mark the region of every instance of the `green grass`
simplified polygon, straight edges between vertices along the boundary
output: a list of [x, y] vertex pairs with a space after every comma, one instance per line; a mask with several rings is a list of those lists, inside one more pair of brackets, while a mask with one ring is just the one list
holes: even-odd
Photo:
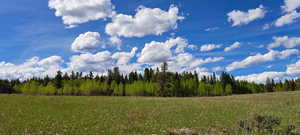
[[166, 134], [169, 129], [189, 128], [198, 131], [204, 131], [211, 127], [234, 127], [238, 121], [248, 119], [257, 114], [265, 114], [280, 117], [283, 125], [292, 124], [296, 126], [298, 133], [300, 130], [300, 92], [286, 92], [282, 93], [230, 96], [226, 97], [192, 98], [168, 98], [134, 97], [73, 97], [35, 96], [13, 95], [0, 95], [0, 135], [50, 135], [54, 134], [63, 135], [147, 135], [156, 134], [161, 135]]

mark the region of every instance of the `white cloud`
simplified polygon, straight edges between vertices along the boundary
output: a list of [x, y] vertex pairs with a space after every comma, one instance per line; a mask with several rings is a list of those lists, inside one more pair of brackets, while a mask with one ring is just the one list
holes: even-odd
[[153, 41], [149, 43], [146, 43], [144, 48], [143, 48], [141, 53], [138, 59], [138, 62], [143, 63], [153, 64], [154, 63], [159, 63], [167, 61], [173, 56], [172, 54], [172, 50], [170, 50], [175, 48], [175, 53], [180, 53], [184, 52], [185, 48], [189, 48], [190, 45], [186, 42], [188, 41], [180, 37], [176, 37], [178, 38], [172, 38], [168, 40], [165, 42], [159, 42]]
[[196, 45], [188, 45], [188, 48], [192, 50], [197, 50], [198, 48], [198, 46]]
[[291, 24], [295, 22], [296, 22], [296, 20], [300, 18], [300, 13], [296, 12], [298, 11], [295, 11], [288, 13], [283, 16], [282, 16], [278, 19], [276, 20], [275, 25], [277, 27], [281, 27], [285, 25]]
[[50, 56], [50, 57], [43, 59], [42, 60], [38, 62], [38, 66], [39, 65], [43, 67], [60, 67], [60, 65], [64, 63], [64, 60], [59, 56]]
[[25, 62], [19, 65], [11, 64], [13, 63], [0, 62], [0, 78], [3, 79], [10, 79], [8, 80], [16, 79], [25, 80], [29, 79], [33, 77], [45, 77], [46, 75], [53, 76], [55, 75], [57, 71], [62, 69], [60, 65], [64, 62], [62, 58], [58, 56], [52, 56], [41, 60], [40, 59], [39, 57], [34, 57], [25, 61]]
[[136, 66], [140, 64], [129, 64], [130, 60], [135, 56], [137, 49], [138, 48], [132, 48], [131, 52], [115, 52], [113, 55], [111, 52], [107, 51], [97, 52], [99, 53], [93, 54], [89, 53], [77, 55], [71, 57], [67, 67], [66, 71], [71, 72], [69, 71], [89, 72], [91, 71], [101, 73], [105, 73], [107, 70], [112, 68], [116, 66], [119, 66], [125, 68], [121, 70], [128, 71], [130, 71], [127, 69], [131, 66], [129, 65], [134, 66], [129, 69], [137, 68]]
[[77, 55], [70, 58], [70, 63], [68, 63], [70, 71], [72, 70], [82, 72], [87, 72], [91, 71], [98, 72], [104, 72], [111, 67], [112, 67], [112, 60], [111, 53], [107, 51], [103, 51], [95, 54], [91, 54], [89, 53]]
[[251, 82], [261, 83], [265, 83], [268, 78], [274, 79], [276, 81], [282, 80], [286, 74], [285, 72], [262, 72], [264, 73], [254, 74], [243, 76], [239, 76], [235, 78], [238, 80], [245, 80]]
[[204, 31], [208, 32], [215, 31], [221, 28], [217, 27], [208, 27], [210, 28], [206, 28]]
[[299, 50], [295, 49], [288, 49], [280, 52], [278, 52], [278, 56], [277, 57], [281, 59], [285, 59], [292, 55], [299, 54]]
[[223, 67], [217, 66], [219, 67], [216, 67], [212, 68], [212, 71], [216, 72], [220, 71], [224, 71], [226, 69]]
[[267, 79], [267, 78], [274, 79], [276, 81], [287, 79], [291, 79], [293, 77], [291, 76], [299, 75], [300, 73], [300, 60], [297, 61], [297, 62], [293, 64], [287, 65], [287, 68], [285, 72], [278, 72], [272, 71], [266, 72], [255, 74], [246, 75], [244, 76], [239, 76], [235, 78], [239, 80], [244, 80], [252, 82], [261, 83], [265, 83]]
[[123, 41], [119, 38], [115, 36], [111, 37], [109, 38], [111, 39], [109, 39], [112, 45], [114, 45], [118, 47], [116, 48], [120, 50], [122, 42]]
[[287, 68], [287, 72], [286, 70], [287, 74], [294, 75], [299, 75], [300, 73], [300, 61], [299, 59], [296, 63], [288, 65]]
[[83, 34], [80, 34], [74, 41], [71, 46], [71, 50], [75, 52], [85, 53], [89, 52], [94, 51], [101, 48], [105, 48], [105, 43], [102, 41], [101, 40], [100, 34], [97, 32], [87, 32]]
[[202, 45], [200, 49], [200, 51], [204, 52], [211, 51], [215, 49], [221, 48], [223, 46], [220, 44], [204, 44], [206, 45]]
[[267, 11], [265, 9], [263, 5], [260, 5], [258, 8], [254, 9], [249, 9], [248, 12], [244, 12], [239, 10], [234, 10], [227, 14], [228, 18], [228, 21], [233, 23], [232, 26], [237, 26], [249, 24], [249, 23], [258, 19], [264, 18], [265, 15]]
[[140, 66], [143, 64], [137, 63], [130, 63], [132, 64], [118, 65], [118, 66], [120, 70], [121, 73], [126, 74], [131, 73], [129, 72], [135, 71], [139, 72], [143, 71], [142, 67]]
[[286, 12], [291, 12], [295, 10], [300, 7], [300, 1], [298, 0], [284, 0], [285, 4], [286, 5], [282, 6], [283, 11]]
[[131, 52], [117, 52], [112, 55], [113, 60], [114, 59], [118, 59], [118, 65], [121, 65], [128, 64], [128, 63], [132, 57], [134, 57], [138, 48], [137, 47], [133, 47], [135, 48], [132, 48]]
[[280, 27], [290, 24], [295, 23], [300, 17], [300, 13], [298, 13], [296, 9], [298, 9], [300, 6], [300, 1], [298, 0], [285, 0], [283, 6], [281, 6], [283, 11], [286, 14], [282, 16], [275, 21], [275, 25], [276, 27]]
[[280, 37], [273, 37], [274, 42], [270, 44], [269, 45], [268, 47], [269, 49], [276, 48], [282, 45], [286, 47], [287, 48], [293, 48], [299, 45], [300, 45], [300, 37], [293, 37], [284, 36]]
[[185, 49], [190, 48], [191, 45], [189, 45], [187, 40], [186, 40], [182, 38], [178, 37], [176, 38], [172, 38], [164, 42], [159, 42], [153, 41], [149, 43], [145, 44], [145, 46], [142, 50], [139, 56], [137, 61], [140, 63], [144, 64], [157, 66], [161, 63], [164, 62], [168, 62], [170, 71], [174, 71], [178, 72], [186, 70], [192, 70], [199, 67], [200, 66], [207, 63], [211, 63], [223, 60], [225, 58], [221, 57], [217, 57], [199, 58], [195, 57], [193, 54], [185, 52]]
[[170, 30], [178, 28], [177, 27], [177, 21], [180, 20], [184, 19], [184, 17], [178, 15], [179, 11], [178, 7], [172, 6], [171, 6], [169, 10], [170, 11], [165, 11], [158, 8], [154, 8], [154, 9], [143, 7], [139, 7], [135, 16], [120, 14], [115, 15], [112, 19], [112, 23], [107, 24], [106, 29], [106, 33], [112, 36], [127, 37], [142, 37], [148, 35], [160, 35]]
[[272, 24], [268, 24], [268, 23], [264, 25], [263, 24], [262, 30], [267, 30], [271, 28]]
[[230, 46], [225, 48], [224, 51], [227, 52], [231, 51], [240, 47], [241, 45], [241, 43], [239, 42], [235, 42], [234, 44], [230, 45]]
[[224, 59], [223, 57], [211, 57], [204, 59], [197, 58], [191, 54], [189, 53], [182, 53], [175, 56], [173, 57], [168, 61], [169, 65], [169, 69], [172, 71], [182, 71], [191, 70], [200, 66], [204, 64], [216, 62], [220, 61]]
[[211, 57], [204, 59], [200, 59], [198, 58], [193, 61], [192, 62], [190, 65], [191, 67], [195, 67], [201, 65], [209, 63], [217, 62], [225, 59], [223, 58], [225, 57]]
[[111, 2], [111, 0], [49, 0], [49, 1], [48, 5], [50, 9], [54, 9], [55, 11], [55, 15], [58, 17], [62, 17], [63, 23], [68, 27], [70, 28], [75, 27], [79, 24], [85, 23], [94, 20], [105, 19], [103, 18], [111, 17], [114, 13], [114, 6]]
[[204, 76], [210, 76], [214, 74], [206, 71], [208, 70], [205, 68], [194, 68], [196, 69], [192, 69], [191, 72], [194, 71], [196, 71], [198, 75], [198, 78], [202, 78]]
[[296, 49], [287, 49], [289, 50], [280, 51], [282, 52], [272, 50], [269, 52], [265, 54], [261, 54], [259, 53], [254, 56], [250, 56], [245, 59], [241, 61], [234, 62], [227, 66], [226, 69], [228, 71], [232, 71], [238, 69], [245, 68], [258, 64], [270, 61], [273, 61], [277, 59], [284, 59], [290, 56], [295, 54], [299, 54], [299, 51]]

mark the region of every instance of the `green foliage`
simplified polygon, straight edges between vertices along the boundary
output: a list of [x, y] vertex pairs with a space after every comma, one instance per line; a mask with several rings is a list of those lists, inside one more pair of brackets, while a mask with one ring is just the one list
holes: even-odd
[[136, 81], [138, 82], [135, 82], [131, 84], [126, 85], [125, 89], [126, 93], [126, 95], [131, 96], [157, 96], [159, 94], [158, 91], [158, 87], [156, 83], [148, 82], [147, 83], [140, 81]]
[[217, 82], [213, 87], [214, 87], [212, 93], [211, 92], [212, 96], [221, 96], [225, 93], [223, 91], [223, 86], [221, 82]]
[[174, 96], [180, 97], [201, 96], [222, 96], [236, 94], [245, 94], [269, 92], [290, 91], [300, 90], [300, 79], [294, 80], [286, 80], [283, 82], [276, 82], [272, 79], [267, 79], [265, 84], [259, 84], [251, 82], [237, 80], [230, 74], [223, 72], [218, 78], [216, 74], [205, 76], [199, 79], [197, 72], [192, 73], [190, 72], [176, 73], [168, 72], [168, 65], [166, 62], [161, 65], [161, 70], [158, 69], [154, 70], [150, 68], [145, 68], [144, 73], [132, 72], [127, 75], [122, 75], [118, 67], [113, 68], [113, 70], [108, 70], [108, 76], [103, 76], [95, 75], [92, 71], [84, 77], [82, 72], [71, 72], [71, 74], [65, 73], [58, 71], [56, 76], [53, 79], [47, 76], [44, 78], [33, 78], [24, 82], [14, 81], [0, 80], [0, 93], [20, 93], [36, 95], [38, 94], [45, 95], [79, 95], [87, 96], [91, 95], [120, 96], [161, 96], [165, 97]]
[[225, 93], [224, 91], [225, 95], [231, 95], [233, 91], [232, 90], [232, 86], [229, 84], [227, 84], [225, 88]]
[[34, 93], [37, 94], [51, 95], [55, 95], [54, 94], [58, 92], [56, 91], [59, 91], [56, 87], [55, 83], [51, 82], [49, 83], [45, 86], [41, 87], [41, 93]]
[[33, 80], [26, 83], [18, 85], [20, 86], [15, 86], [15, 87], [17, 90], [18, 91], [24, 94], [35, 94], [39, 93], [41, 89], [40, 85], [37, 81]]
[[209, 85], [209, 84], [202, 82], [200, 82], [198, 87], [197, 94], [198, 92], [198, 96], [209, 96], [209, 92], [210, 90], [207, 85]]

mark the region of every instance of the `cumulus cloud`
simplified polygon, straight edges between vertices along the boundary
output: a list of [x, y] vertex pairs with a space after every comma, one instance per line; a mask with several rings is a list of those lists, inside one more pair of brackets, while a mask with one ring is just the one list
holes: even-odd
[[45, 77], [46, 75], [53, 76], [57, 73], [55, 72], [61, 69], [61, 65], [64, 62], [62, 58], [58, 56], [52, 56], [44, 59], [39, 60], [41, 59], [38, 57], [34, 57], [25, 61], [25, 62], [19, 65], [17, 65], [10, 63], [4, 62], [0, 62], [0, 78], [3, 79], [10, 79], [8, 80], [16, 79], [25, 80], [29, 79], [33, 77]]
[[50, 56], [50, 57], [40, 60], [37, 64], [43, 67], [51, 67], [49, 68], [54, 67], [60, 67], [60, 65], [64, 63], [64, 60], [59, 56]]
[[143, 63], [160, 63], [166, 61], [168, 61], [170, 57], [171, 59], [172, 53], [170, 49], [157, 42], [152, 42], [148, 44], [146, 44], [141, 53], [140, 57], [138, 58], [138, 62]]
[[241, 61], [234, 62], [227, 66], [226, 69], [228, 71], [233, 71], [233, 70], [245, 68], [258, 64], [270, 61], [273, 61], [277, 59], [284, 59], [290, 56], [295, 54], [299, 54], [299, 51], [296, 49], [287, 49], [289, 50], [280, 51], [282, 52], [272, 50], [269, 52], [265, 54], [261, 54], [259, 53], [253, 56], [250, 56], [245, 59]]
[[300, 17], [300, 13], [298, 13], [296, 9], [298, 9], [300, 6], [300, 1], [298, 0], [285, 0], [283, 6], [281, 6], [283, 11], [285, 14], [279, 18], [275, 21], [275, 25], [276, 27], [280, 27], [290, 24], [295, 23]]
[[287, 72], [286, 70], [287, 74], [294, 75], [299, 75], [300, 73], [300, 61], [299, 59], [296, 63], [288, 65], [287, 68]]
[[300, 1], [298, 0], [284, 0], [285, 5], [283, 6], [282, 7], [282, 8], [284, 12], [291, 12], [295, 10], [300, 7]]
[[216, 62], [220, 61], [224, 59], [223, 57], [211, 57], [203, 59], [199, 58], [197, 58], [191, 54], [189, 53], [181, 53], [176, 56], [172, 57], [168, 62], [169, 66], [169, 69], [172, 71], [182, 71], [191, 70], [198, 67], [199, 66], [204, 64]]
[[112, 60], [111, 53], [108, 51], [102, 51], [104, 52], [99, 52], [95, 54], [93, 54], [89, 53], [72, 56], [70, 59], [70, 63], [68, 64], [71, 71], [72, 70], [82, 72], [87, 72], [91, 71], [98, 72], [104, 72], [111, 67], [112, 67]]
[[273, 37], [274, 42], [270, 43], [268, 47], [269, 49], [276, 48], [282, 45], [286, 47], [287, 48], [293, 48], [299, 45], [300, 45], [300, 37], [293, 37], [283, 36], [281, 37]]
[[128, 63], [132, 57], [134, 57], [138, 48], [137, 47], [133, 47], [135, 48], [132, 48], [131, 52], [118, 52], [113, 54], [112, 58], [114, 59], [118, 59], [118, 65], [121, 65], [128, 64]]
[[230, 46], [225, 48], [224, 51], [227, 52], [231, 51], [240, 47], [241, 45], [241, 43], [239, 42], [235, 42], [234, 44], [230, 45]]
[[288, 13], [282, 16], [278, 19], [276, 20], [275, 25], [277, 27], [281, 27], [286, 25], [291, 24], [295, 22], [296, 22], [296, 20], [300, 18], [300, 13], [296, 12], [298, 11], [294, 11], [289, 13]]
[[293, 77], [291, 76], [299, 75], [300, 73], [300, 60], [297, 61], [297, 62], [293, 64], [287, 65], [287, 68], [285, 72], [278, 72], [272, 71], [255, 74], [252, 74], [243, 76], [239, 76], [235, 78], [239, 80], [244, 80], [259, 83], [265, 83], [268, 77], [269, 78], [274, 79], [276, 81], [287, 79], [291, 79]]
[[85, 23], [94, 20], [105, 19], [103, 18], [111, 17], [114, 13], [114, 6], [111, 2], [111, 0], [49, 0], [49, 1], [48, 5], [50, 9], [54, 9], [55, 11], [55, 15], [58, 17], [62, 17], [63, 23], [68, 27], [70, 28], [75, 27], [79, 24]]
[[159, 63], [167, 61], [173, 56], [172, 54], [172, 50], [170, 50], [175, 48], [175, 53], [182, 53], [187, 47], [188, 49], [190, 45], [189, 45], [187, 40], [180, 37], [176, 37], [178, 38], [172, 38], [164, 42], [159, 42], [153, 41], [149, 43], [146, 43], [138, 59], [138, 62], [143, 63], [153, 64], [154, 63]]
[[128, 71], [130, 71], [127, 69], [131, 66], [128, 65], [135, 66], [130, 68], [131, 69], [132, 69], [138, 65], [140, 64], [129, 64], [130, 60], [135, 56], [137, 49], [138, 48], [134, 48], [129, 52], [116, 52], [112, 54], [112, 53], [108, 51], [104, 51], [96, 53], [97, 54], [88, 53], [77, 55], [75, 55], [70, 58], [70, 62], [68, 64], [68, 68], [67, 66], [66, 71], [71, 72], [69, 71], [87, 72], [94, 71], [92, 72], [104, 73], [109, 69], [110, 69], [116, 66], [119, 66], [125, 68], [121, 70]]
[[184, 19], [184, 17], [177, 15], [179, 14], [179, 10], [177, 7], [173, 6], [170, 7], [169, 11], [165, 11], [158, 8], [152, 8], [154, 9], [143, 7], [142, 6], [137, 9], [137, 13], [134, 16], [122, 14], [118, 14], [114, 16], [113, 15], [112, 22], [106, 25], [106, 33], [112, 36], [127, 37], [142, 37], [148, 35], [160, 35], [170, 30], [178, 28], [177, 27], [177, 22], [180, 20]]
[[116, 48], [120, 50], [122, 42], [123, 41], [119, 38], [115, 36], [111, 37], [109, 38], [111, 39], [109, 39], [112, 45], [114, 45], [118, 47]]
[[233, 23], [232, 26], [237, 26], [249, 24], [249, 23], [258, 19], [264, 18], [265, 15], [267, 11], [265, 9], [263, 5], [260, 5], [258, 8], [254, 9], [249, 9], [248, 12], [244, 12], [239, 10], [234, 10], [230, 12], [227, 14], [228, 18], [228, 21]]
[[75, 52], [86, 53], [92, 51], [94, 51], [101, 48], [105, 48], [105, 44], [102, 40], [101, 42], [101, 37], [99, 33], [97, 32], [87, 32], [83, 34], [80, 34], [74, 41], [71, 46], [71, 50]]
[[176, 37], [178, 38], [172, 38], [164, 42], [159, 42], [153, 41], [149, 43], [146, 43], [145, 46], [140, 53], [137, 61], [140, 63], [149, 65], [153, 65], [155, 67], [159, 65], [160, 63], [164, 62], [168, 62], [170, 71], [174, 71], [178, 72], [183, 71], [189, 71], [199, 67], [200, 66], [204, 64], [211, 63], [223, 60], [225, 58], [221, 57], [217, 57], [199, 58], [195, 57], [193, 54], [186, 52], [185, 53], [185, 49], [189, 49], [191, 45], [188, 44], [188, 41], [180, 37]]
[[281, 59], [285, 59], [292, 55], [299, 54], [299, 50], [295, 49], [289, 49], [279, 52], [277, 57], [279, 57]]
[[221, 48], [223, 46], [220, 44], [204, 44], [206, 45], [202, 45], [200, 49], [200, 51], [204, 52], [211, 51], [215, 49]]
[[268, 78], [271, 78], [275, 80], [276, 81], [282, 80], [283, 78], [286, 74], [285, 72], [264, 72], [262, 73], [254, 74], [243, 76], [239, 76], [235, 78], [238, 80], [244, 80], [252, 82], [261, 83], [265, 83]]

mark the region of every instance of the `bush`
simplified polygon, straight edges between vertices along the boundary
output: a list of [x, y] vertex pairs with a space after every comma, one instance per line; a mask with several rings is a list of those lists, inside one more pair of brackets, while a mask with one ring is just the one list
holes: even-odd
[[265, 115], [255, 115], [253, 119], [249, 120], [245, 120], [238, 122], [238, 125], [241, 130], [249, 132], [269, 133], [274, 133], [276, 132], [275, 128], [281, 124], [281, 119], [277, 117]]

